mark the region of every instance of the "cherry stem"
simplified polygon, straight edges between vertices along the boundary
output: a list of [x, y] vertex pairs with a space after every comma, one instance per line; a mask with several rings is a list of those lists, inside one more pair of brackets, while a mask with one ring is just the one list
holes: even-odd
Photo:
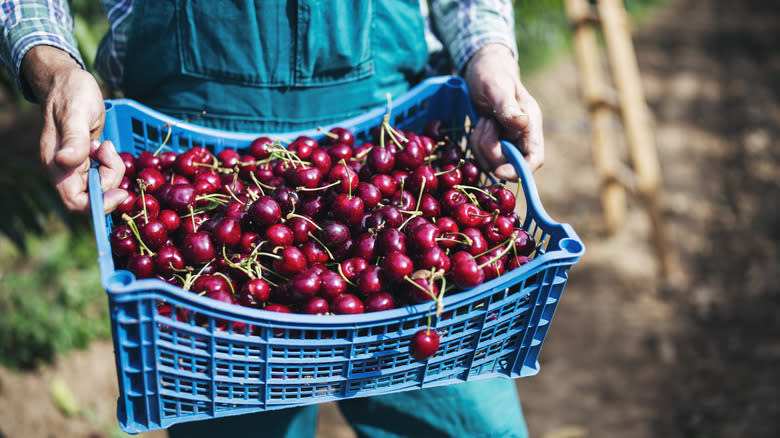
[[265, 193], [264, 188], [268, 189], [269, 190], [273, 190], [273, 187], [264, 184], [259, 181], [256, 176], [254, 172], [250, 172], [250, 176], [253, 182], [260, 191], [264, 197]]
[[456, 235], [464, 237], [466, 240], [465, 242], [457, 240], [458, 239], [450, 239], [445, 237], [443, 238], [438, 238], [435, 240], [441, 240], [439, 239], [453, 241], [464, 244], [470, 246], [473, 244], [473, 239], [469, 236], [466, 234], [459, 232], [449, 232], [445, 235], [447, 236], [452, 235]]
[[255, 254], [270, 257], [277, 260], [282, 260], [283, 258], [284, 257], [277, 255], [279, 254], [271, 253], [270, 253], [259, 251], [255, 253], [253, 251], [253, 254]]
[[424, 287], [416, 282], [407, 275], [403, 278], [414, 286], [424, 292], [434, 300], [437, 300], [438, 298], [432, 291]]
[[256, 277], [254, 272], [247, 267], [243, 266], [247, 260], [251, 260], [248, 258], [240, 263], [236, 263], [231, 260], [227, 255], [225, 246], [222, 246], [222, 252], [223, 258], [226, 264], [232, 268], [237, 269], [245, 273], [248, 277], [253, 279], [259, 277]]
[[485, 190], [480, 188], [471, 186], [458, 184], [452, 187], [459, 190], [471, 190], [483, 193], [484, 194], [489, 198], [494, 201], [496, 201], [496, 199], [492, 194]]
[[435, 176], [439, 177], [439, 176], [447, 174], [455, 171], [459, 169], [465, 162], [465, 160], [461, 159], [460, 159], [457, 164], [456, 166], [451, 169], [435, 173]]
[[[309, 188], [301, 186], [296, 187], [295, 191], [318, 191], [325, 190], [331, 187], [333, 187], [341, 183], [341, 180], [339, 180], [324, 186]], [[351, 184], [350, 187], [351, 189]]]
[[231, 280], [228, 276], [221, 272], [217, 271], [214, 275], [220, 276], [226, 280], [231, 290], [231, 295], [235, 295], [235, 289]]
[[225, 187], [231, 197], [236, 201], [242, 205], [247, 205], [247, 204], [239, 199], [234, 193], [232, 187], [231, 189], [231, 185], [229, 185]]
[[293, 213], [291, 213], [286, 216], [288, 220], [293, 217], [297, 217], [302, 219], [306, 221], [314, 227], [319, 231], [320, 231], [324, 230], [318, 224], [311, 219], [305, 216]]
[[409, 218], [408, 218], [398, 227], [399, 231], [404, 229], [405, 226], [414, 218], [418, 216], [422, 215], [422, 212], [416, 211], [412, 211], [414, 212], [409, 212], [410, 216]]
[[335, 258], [328, 248], [326, 246], [321, 240], [314, 236], [314, 234], [309, 231], [307, 235], [311, 238], [321, 246], [327, 253], [330, 259], [335, 260]]
[[518, 233], [514, 232], [507, 241], [512, 242], [512, 245], [507, 245], [501, 252], [491, 259], [478, 266], [479, 270], [490, 264], [495, 262], [506, 254], [514, 245], [514, 239], [517, 237]]
[[143, 180], [139, 178], [136, 182], [139, 188], [142, 202], [142, 206], [143, 216], [145, 221], [148, 221], [147, 210], [145, 200], [145, 190], [147, 187], [147, 183]]
[[326, 131], [320, 126], [319, 125], [316, 129], [320, 132], [329, 137], [336, 140], [340, 137], [338, 135], [329, 131]]
[[165, 124], [164, 127], [166, 126], [168, 127], [168, 131], [166, 136], [163, 141], [153, 154], [153, 156], [157, 156], [161, 151], [163, 148], [167, 143], [171, 136], [173, 124]]
[[347, 278], [343, 271], [342, 267], [340, 263], [338, 263], [337, 266], [337, 270], [340, 276], [344, 279], [346, 283], [354, 287], [357, 287], [357, 284], [356, 284]]
[[128, 225], [140, 245], [141, 253], [144, 254], [144, 252], [151, 256], [155, 255], [155, 253], [149, 249], [147, 245], [142, 240], [138, 229], [134, 219], [125, 213], [122, 217]]

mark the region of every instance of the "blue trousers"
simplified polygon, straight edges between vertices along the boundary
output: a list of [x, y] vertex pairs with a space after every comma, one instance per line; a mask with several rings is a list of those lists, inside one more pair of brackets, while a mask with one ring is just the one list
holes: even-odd
[[[526, 438], [528, 434], [513, 380], [500, 378], [484, 380], [371, 397], [343, 400], [338, 403], [339, 409], [360, 438], [442, 437], [473, 438]], [[226, 437], [314, 438], [316, 433], [317, 405], [301, 407], [174, 425], [168, 430], [170, 438]]]

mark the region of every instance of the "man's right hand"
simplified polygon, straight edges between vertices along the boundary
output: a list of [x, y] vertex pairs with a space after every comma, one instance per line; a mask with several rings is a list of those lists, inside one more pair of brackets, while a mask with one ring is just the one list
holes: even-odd
[[125, 171], [123, 163], [111, 142], [99, 143], [98, 139], [102, 131], [105, 118], [105, 111], [102, 93], [93, 76], [84, 70], [68, 53], [51, 46], [36, 46], [29, 50], [23, 59], [21, 72], [41, 106], [43, 113], [43, 125], [40, 141], [41, 160], [66, 207], [71, 211], [88, 212], [90, 208], [87, 177], [91, 158], [100, 163], [99, 170], [104, 197], [104, 208], [106, 212], [112, 211], [127, 197], [127, 192], [118, 188]]

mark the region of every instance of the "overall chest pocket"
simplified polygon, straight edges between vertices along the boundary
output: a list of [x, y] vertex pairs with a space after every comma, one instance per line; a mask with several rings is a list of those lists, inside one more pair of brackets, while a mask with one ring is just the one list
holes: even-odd
[[373, 20], [372, 1], [264, 0], [194, 1], [177, 0], [176, 24], [178, 29], [180, 66], [183, 74], [211, 80], [253, 86], [284, 87], [302, 87], [335, 84], [358, 80], [373, 75], [374, 69], [371, 36]]

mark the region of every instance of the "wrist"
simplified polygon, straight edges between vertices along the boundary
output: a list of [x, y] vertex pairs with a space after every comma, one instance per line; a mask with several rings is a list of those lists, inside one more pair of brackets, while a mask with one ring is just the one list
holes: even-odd
[[467, 63], [463, 71], [463, 75], [465, 79], [469, 80], [471, 75], [481, 63], [488, 61], [494, 63], [499, 60], [502, 64], [509, 60], [515, 67], [517, 64], [514, 54], [511, 48], [501, 43], [488, 43], [477, 50]]
[[40, 102], [45, 102], [50, 92], [55, 86], [57, 78], [64, 73], [71, 72], [75, 70], [81, 71], [82, 67], [68, 52], [52, 46], [44, 45], [38, 45], [27, 51], [22, 60], [20, 74], [22, 81], [26, 82], [35, 98]]

